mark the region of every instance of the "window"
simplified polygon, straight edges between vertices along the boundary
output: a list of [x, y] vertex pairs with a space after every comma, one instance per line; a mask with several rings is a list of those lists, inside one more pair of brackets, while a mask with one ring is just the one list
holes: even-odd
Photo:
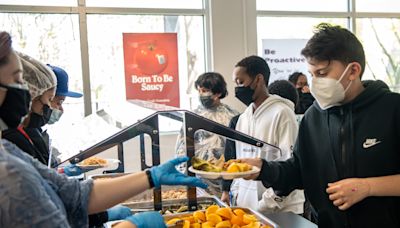
[[203, 9], [203, 0], [167, 0], [169, 1], [163, 0], [111, 0], [113, 1], [107, 0], [87, 0], [87, 6], [106, 7], [119, 7], [142, 8], [166, 8], [171, 9], [169, 8], [180, 9]]
[[[124, 78], [124, 66], [122, 42], [122, 33], [159, 32], [173, 32], [178, 34], [179, 77], [180, 85], [181, 107], [190, 109], [191, 103], [190, 98], [193, 91], [192, 87], [195, 79], [199, 74], [205, 71], [205, 55], [206, 51], [204, 27], [204, 17], [206, 13], [203, 6], [203, 0], [173, 0], [169, 1], [155, 0], [117, 0], [113, 1], [97, 0], [86, 0], [86, 5], [78, 5], [79, 0], [33, 0], [29, 1], [13, 0], [0, 0], [0, 4], [4, 4], [7, 13], [0, 13], [0, 23], [2, 30], [8, 31], [12, 35], [15, 49], [28, 54], [44, 62], [59, 66], [65, 69], [70, 77], [69, 85], [72, 91], [85, 92], [83, 99], [68, 98], [64, 104], [65, 113], [61, 122], [75, 122], [87, 115], [118, 102], [125, 101]], [[89, 75], [84, 75], [87, 69], [82, 69], [82, 62], [89, 62]], [[82, 41], [84, 45], [88, 44], [88, 52], [81, 46]], [[85, 91], [89, 86], [82, 83], [90, 83], [90, 89]]]
[[7, 5], [23, 5], [42, 6], [77, 6], [77, 0], [28, 0], [30, 1], [22, 0], [0, 0], [0, 4]]
[[[80, 42], [78, 15], [72, 14], [39, 14], [17, 13], [0, 13], [0, 27], [11, 34], [13, 38], [13, 47], [18, 51], [23, 52], [43, 62], [58, 66], [66, 70], [69, 75], [69, 88], [73, 91], [82, 92], [82, 72], [81, 65]], [[67, 98], [64, 103], [65, 115], [63, 115], [63, 121], [70, 122], [77, 119], [81, 119], [84, 115], [83, 98]]]
[[257, 0], [257, 10], [272, 11], [320, 11], [326, 12], [330, 11], [331, 12], [343, 12], [347, 11], [347, 0], [326, 0], [322, 1], [318, 0], [305, 0], [301, 1], [289, 0], [282, 0], [278, 1], [274, 0]]
[[364, 18], [362, 19], [357, 19], [357, 35], [363, 44], [367, 61], [366, 69], [364, 75], [364, 79], [384, 80], [395, 92], [400, 92], [400, 33], [399, 35], [400, 27], [400, 19], [390, 19]]
[[356, 3], [356, 10], [359, 12], [384, 12], [382, 13], [390, 12], [394, 12], [398, 13], [400, 10], [400, 1], [396, 0], [378, 0], [380, 1], [372, 0], [357, 0]]
[[378, 79], [384, 81], [393, 91], [400, 92], [400, 36], [399, 32], [400, 26], [399, 14], [400, 6], [400, 2], [395, 0], [385, 0], [381, 1], [367, 0], [355, 0], [355, 12], [351, 6], [352, 0], [347, 0], [333, 1], [335, 0], [324, 1], [308, 0], [304, 1], [288, 0], [279, 1], [279, 2], [268, 0], [257, 0], [257, 8], [258, 12], [257, 23], [258, 51], [261, 55], [262, 47], [262, 39], [270, 38], [275, 39], [300, 38], [309, 39], [312, 35], [312, 28], [316, 25], [322, 22], [334, 24], [351, 29], [357, 36], [363, 44], [366, 56], [367, 63], [363, 79]]
[[125, 82], [124, 63], [123, 44], [122, 33], [129, 33], [176, 32], [178, 39], [178, 55], [181, 107], [189, 109], [190, 105], [188, 95], [192, 93], [193, 83], [197, 76], [205, 71], [205, 63], [203, 23], [203, 16], [166, 16], [144, 15], [88, 15], [88, 35], [91, 84], [93, 111], [97, 111], [125, 101]]

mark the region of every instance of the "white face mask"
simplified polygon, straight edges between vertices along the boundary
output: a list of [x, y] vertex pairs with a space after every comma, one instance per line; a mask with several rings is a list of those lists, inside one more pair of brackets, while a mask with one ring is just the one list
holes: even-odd
[[52, 109], [52, 112], [48, 122], [48, 124], [53, 124], [58, 121], [59, 121], [59, 120], [63, 113], [61, 110], [57, 109]]
[[343, 86], [340, 82], [347, 73], [350, 68], [351, 64], [349, 64], [344, 71], [338, 80], [332, 78], [324, 77], [312, 77], [312, 84], [310, 88], [311, 93], [317, 101], [321, 109], [325, 110], [332, 107], [336, 106], [340, 106], [342, 101], [344, 100], [346, 91], [351, 87], [352, 81], [348, 84], [347, 88], [343, 88]]

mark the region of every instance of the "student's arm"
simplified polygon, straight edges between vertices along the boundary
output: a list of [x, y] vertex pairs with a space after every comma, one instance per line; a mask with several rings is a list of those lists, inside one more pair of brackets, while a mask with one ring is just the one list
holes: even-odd
[[293, 157], [285, 161], [273, 161], [269, 162], [263, 159], [258, 158], [252, 159], [254, 158], [241, 159], [242, 161], [257, 167], [261, 169], [259, 174], [255, 174], [248, 179], [260, 180], [266, 188], [273, 187], [275, 191], [279, 191], [281, 195], [287, 195], [291, 192], [296, 189], [303, 189], [300, 165], [296, 154]]
[[329, 195], [329, 199], [333, 201], [333, 204], [341, 210], [345, 210], [349, 208], [353, 205], [359, 202], [368, 197], [373, 196], [400, 196], [400, 174], [395, 175], [385, 176], [380, 177], [360, 178], [350, 178], [341, 180], [333, 183], [329, 183], [326, 191]]
[[99, 212], [111, 207], [118, 203], [119, 203], [150, 188], [149, 178], [153, 182], [154, 187], [158, 188], [162, 185], [184, 185], [204, 188], [208, 187], [200, 179], [187, 176], [177, 171], [175, 167], [183, 162], [187, 162], [189, 158], [187, 157], [179, 157], [157, 166], [150, 169], [150, 178], [145, 172], [141, 172], [120, 177], [102, 180], [98, 180], [94, 182], [92, 190], [90, 193], [88, 209], [90, 214]]

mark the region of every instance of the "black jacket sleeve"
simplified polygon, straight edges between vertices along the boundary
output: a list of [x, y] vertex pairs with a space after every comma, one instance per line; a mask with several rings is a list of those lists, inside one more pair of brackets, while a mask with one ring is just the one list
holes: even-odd
[[269, 162], [263, 159], [263, 162], [259, 177], [256, 179], [262, 181], [263, 185], [267, 188], [271, 187], [281, 195], [287, 195], [291, 192], [296, 189], [303, 189], [301, 168], [300, 164], [301, 164], [300, 160], [301, 158], [298, 153], [300, 148], [299, 137], [295, 144], [293, 157], [285, 161], [271, 161]]
[[[225, 161], [227, 161], [231, 159], [236, 159], [236, 150], [235, 141], [228, 139], [226, 141], [224, 153]], [[222, 180], [221, 190], [224, 191], [230, 191], [230, 187], [232, 183], [232, 181], [230, 180]], [[229, 128], [235, 129], [240, 115], [235, 115], [231, 120], [229, 124]]]

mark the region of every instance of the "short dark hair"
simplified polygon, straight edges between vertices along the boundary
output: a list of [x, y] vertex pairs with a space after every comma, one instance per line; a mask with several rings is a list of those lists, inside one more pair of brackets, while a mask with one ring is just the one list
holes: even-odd
[[317, 25], [314, 34], [311, 38], [307, 43], [304, 49], [302, 49], [301, 54], [307, 58], [310, 58], [319, 61], [329, 61], [336, 60], [341, 62], [346, 65], [352, 62], [358, 62], [362, 67], [360, 79], [365, 69], [365, 57], [364, 50], [362, 45], [355, 35], [348, 30], [339, 26], [334, 26], [326, 23], [322, 23]]
[[289, 76], [288, 80], [293, 84], [296, 85], [299, 77], [303, 75], [305, 75], [301, 72], [295, 72], [290, 75]]
[[299, 98], [298, 92], [294, 85], [288, 81], [286, 80], [276, 80], [268, 86], [269, 93], [271, 94], [275, 94], [287, 99], [293, 102], [295, 106], [297, 105]]
[[10, 34], [6, 32], [0, 32], [0, 66], [7, 64], [9, 60], [9, 55], [12, 50], [12, 42]]
[[223, 77], [220, 73], [214, 72], [208, 72], [201, 74], [195, 82], [195, 86], [196, 90], [199, 87], [205, 88], [211, 90], [213, 94], [221, 94], [219, 98], [221, 99], [227, 96], [228, 92], [226, 87], [227, 87], [226, 83]]
[[254, 56], [249, 56], [239, 61], [235, 66], [236, 67], [241, 67], [245, 68], [247, 74], [253, 78], [255, 78], [257, 74], [261, 74], [263, 75], [266, 86], [268, 86], [270, 74], [270, 69], [266, 61], [262, 58], [258, 56], [252, 55]]

